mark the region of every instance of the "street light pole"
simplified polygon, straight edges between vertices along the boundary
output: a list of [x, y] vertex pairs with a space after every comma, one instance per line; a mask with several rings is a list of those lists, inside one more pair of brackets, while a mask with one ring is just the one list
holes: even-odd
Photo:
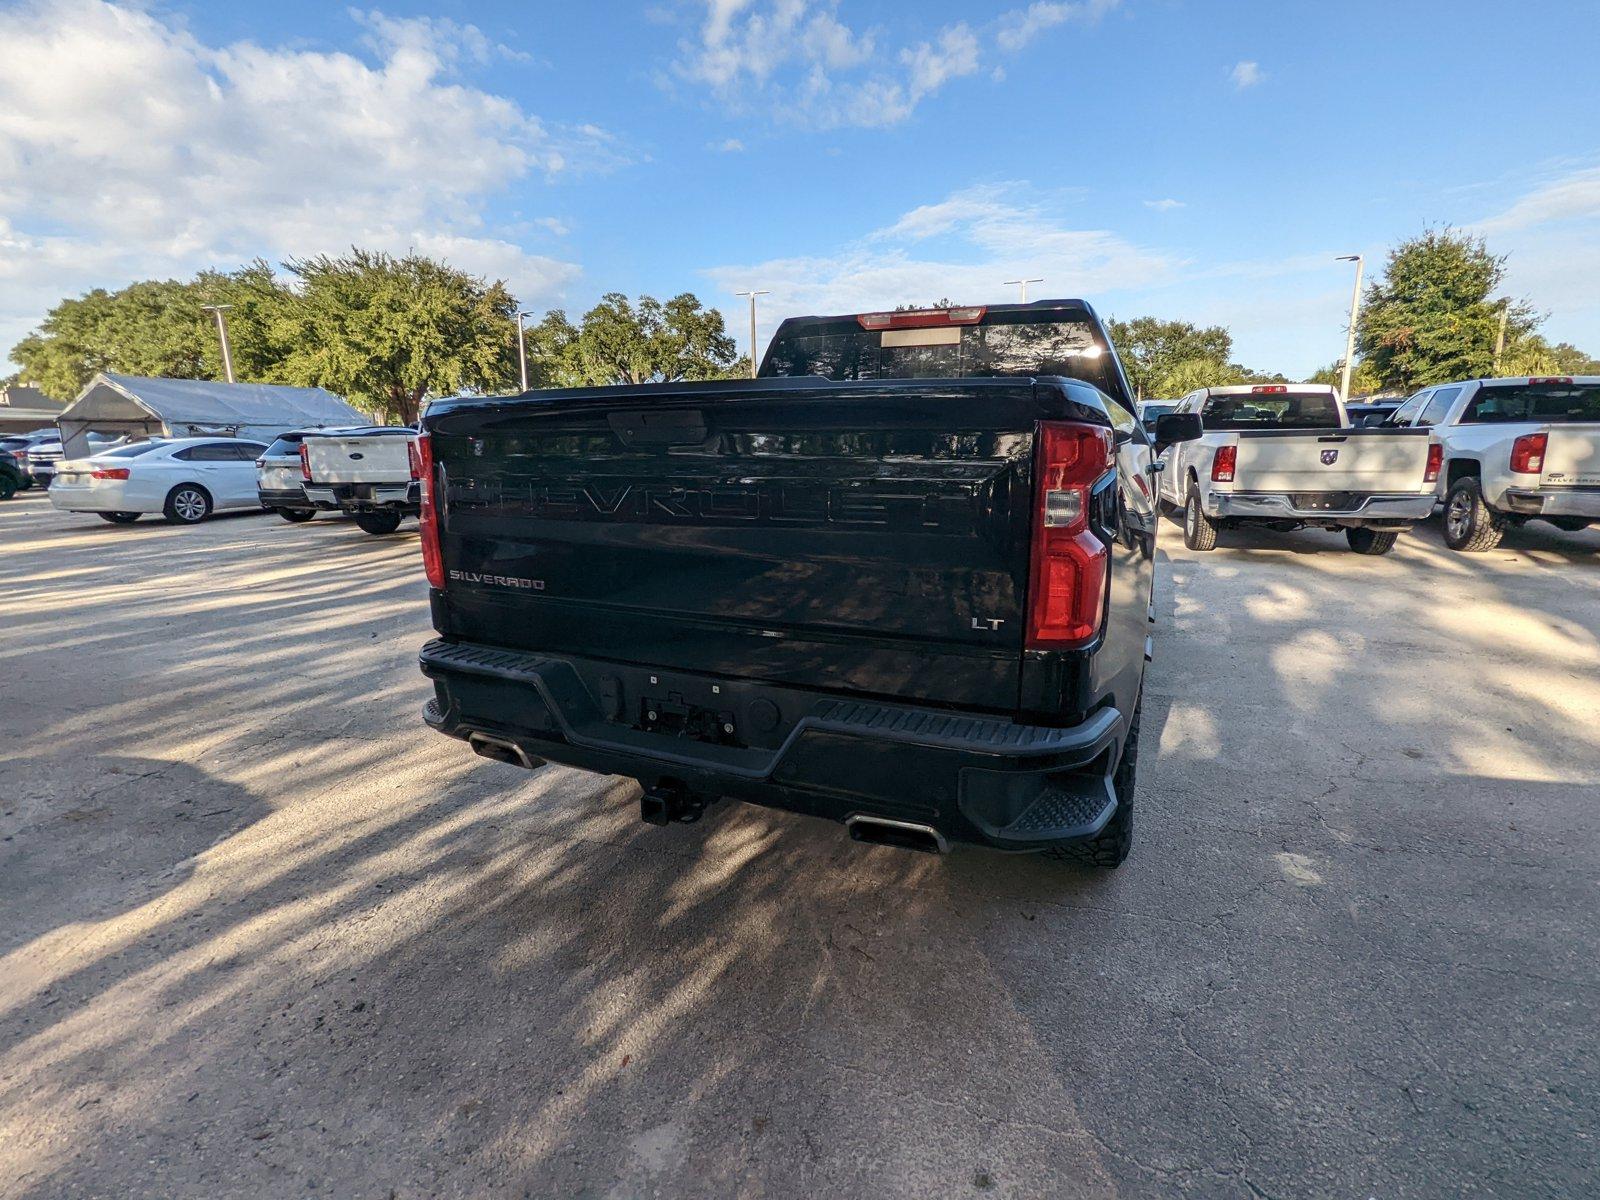
[[203, 305], [202, 309], [213, 314], [217, 324], [226, 381], [231, 384], [235, 382], [231, 353], [226, 324], [225, 312], [231, 309], [232, 305]]
[[518, 348], [521, 391], [526, 393], [529, 389], [527, 364], [525, 346], [524, 321], [527, 316], [532, 315], [530, 311], [520, 311], [516, 314], [517, 322]]
[[1338, 256], [1337, 261], [1353, 261], [1356, 265], [1355, 277], [1350, 310], [1347, 340], [1342, 375], [1341, 398], [1348, 403], [1350, 389], [1360, 297], [1360, 292], [1364, 263], [1363, 255]]
[[1509, 313], [1510, 297], [1503, 299], [1492, 368], [1492, 374], [1497, 377], [1500, 373]]
[[1028, 301], [1028, 284], [1033, 283], [1045, 282], [1042, 277], [1040, 278], [1030, 278], [1007, 281], [1003, 281], [1003, 286], [1020, 286], [1020, 302], [1026, 304]]
[[751, 378], [756, 378], [758, 373], [757, 350], [756, 340], [757, 332], [756, 298], [761, 295], [770, 294], [770, 290], [753, 290], [745, 292], [737, 292], [736, 296], [749, 297], [750, 346], [750, 370]]

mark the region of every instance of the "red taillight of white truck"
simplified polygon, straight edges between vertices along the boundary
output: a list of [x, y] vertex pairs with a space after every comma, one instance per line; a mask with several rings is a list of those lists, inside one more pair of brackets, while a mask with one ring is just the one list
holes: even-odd
[[443, 590], [445, 583], [438, 513], [434, 496], [435, 475], [431, 436], [424, 433], [411, 443], [410, 453], [413, 477], [419, 480], [420, 501], [419, 524], [420, 541], [425, 573], [429, 586]]
[[1441, 471], [1443, 460], [1443, 446], [1439, 443], [1431, 443], [1428, 449], [1424, 479], [1424, 483], [1433, 483], [1437, 481]]
[[1213, 482], [1232, 482], [1235, 476], [1237, 457], [1237, 447], [1233, 445], [1226, 445], [1217, 448], [1212, 465], [1211, 478]]
[[1036, 437], [1036, 495], [1030, 565], [1028, 617], [1025, 644], [1030, 649], [1062, 649], [1086, 644], [1098, 634], [1104, 614], [1108, 548], [1088, 525], [1093, 485], [1113, 466], [1111, 430], [1068, 422], [1039, 422]]
[[1542, 432], [1517, 437], [1513, 444], [1510, 459], [1510, 470], [1515, 473], [1538, 474], [1542, 473], [1547, 444], [1547, 434]]
[[312, 481], [312, 475], [309, 460], [309, 449], [306, 443], [302, 441], [299, 450], [300, 470], [303, 479], [308, 482]]

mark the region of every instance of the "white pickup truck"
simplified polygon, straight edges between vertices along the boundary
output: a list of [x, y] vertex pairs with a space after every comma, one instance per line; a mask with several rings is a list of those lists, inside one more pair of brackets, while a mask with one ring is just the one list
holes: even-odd
[[415, 445], [418, 431], [409, 427], [364, 427], [306, 432], [299, 448], [305, 497], [318, 508], [343, 510], [368, 534], [387, 534], [396, 531], [403, 517], [420, 513], [420, 493]]
[[1351, 550], [1375, 556], [1391, 550], [1398, 535], [1431, 514], [1442, 454], [1424, 429], [1352, 428], [1337, 391], [1329, 385], [1272, 384], [1203, 388], [1182, 398], [1175, 412], [1200, 415], [1204, 433], [1198, 441], [1177, 444], [1165, 455], [1159, 491], [1161, 501], [1184, 512], [1184, 544], [1195, 551], [1215, 548], [1218, 530], [1248, 524], [1286, 530], [1309, 526], [1344, 530]]
[[1507, 527], [1540, 518], [1570, 533], [1600, 522], [1600, 376], [1482, 379], [1435, 385], [1412, 396], [1385, 421], [1388, 427], [1428, 430], [1443, 449], [1444, 470], [1437, 484], [1437, 497], [1445, 502], [1445, 541], [1454, 550], [1478, 553], [1496, 547]]

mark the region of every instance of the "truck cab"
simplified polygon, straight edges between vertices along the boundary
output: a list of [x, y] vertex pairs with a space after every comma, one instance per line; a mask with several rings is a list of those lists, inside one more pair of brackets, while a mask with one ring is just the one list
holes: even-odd
[[[419, 438], [422, 546], [438, 636], [420, 655], [436, 690], [425, 720], [488, 757], [528, 767], [546, 759], [640, 780], [642, 816], [656, 824], [692, 819], [723, 796], [841, 821], [854, 839], [938, 851], [957, 841], [1114, 867], [1128, 854], [1156, 535], [1152, 455], [1163, 446], [1138, 420], [1103, 324], [1081, 300], [791, 319], [779, 326], [757, 379], [578, 389], [434, 403]], [[1166, 438], [1182, 437], [1189, 423], [1167, 417]]]

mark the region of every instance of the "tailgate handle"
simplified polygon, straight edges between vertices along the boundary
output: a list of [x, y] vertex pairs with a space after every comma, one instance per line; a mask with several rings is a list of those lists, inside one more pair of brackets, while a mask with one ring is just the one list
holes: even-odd
[[1327, 435], [1318, 437], [1319, 443], [1324, 442], [1343, 442], [1349, 439], [1344, 435]]
[[636, 411], [615, 412], [607, 414], [608, 424], [619, 439], [627, 446], [666, 446], [703, 444], [707, 438], [707, 429], [703, 414], [699, 409], [686, 410]]

